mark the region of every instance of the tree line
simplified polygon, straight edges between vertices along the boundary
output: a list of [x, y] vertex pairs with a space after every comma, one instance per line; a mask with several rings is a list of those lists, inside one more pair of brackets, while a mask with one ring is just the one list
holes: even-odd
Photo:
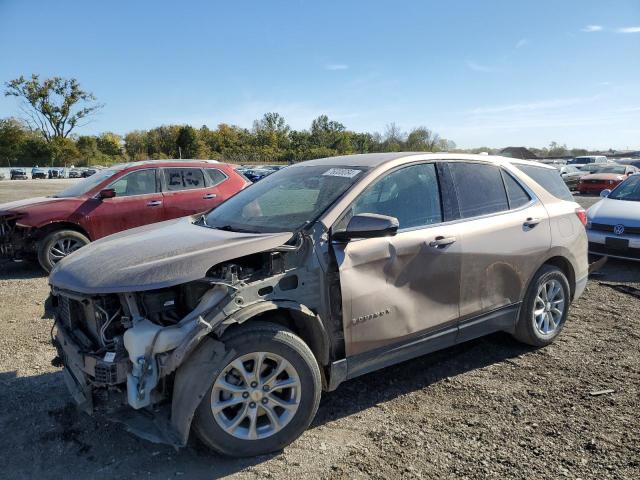
[[[283, 116], [275, 112], [266, 113], [249, 128], [221, 123], [214, 130], [204, 125], [199, 128], [188, 125], [164, 125], [148, 130], [134, 130], [122, 136], [112, 132], [106, 132], [99, 135], [77, 135], [77, 128], [86, 124], [96, 112], [103, 108], [92, 93], [83, 90], [77, 80], [58, 77], [43, 79], [34, 74], [30, 78], [20, 77], [5, 84], [5, 95], [19, 98], [22, 116], [0, 119], [0, 166], [21, 165], [62, 166], [107, 165], [120, 162], [153, 159], [183, 158], [214, 159], [234, 163], [292, 163], [315, 158], [360, 153], [404, 151], [458, 151], [455, 143], [422, 126], [404, 132], [394, 123], [388, 124], [384, 133], [356, 132], [322, 114], [314, 119], [308, 129], [299, 130], [291, 129]], [[535, 152], [543, 156], [566, 155], [568, 149], [553, 142], [548, 149], [542, 149]], [[497, 153], [496, 149], [482, 147], [467, 151], [475, 153], [482, 151]]]

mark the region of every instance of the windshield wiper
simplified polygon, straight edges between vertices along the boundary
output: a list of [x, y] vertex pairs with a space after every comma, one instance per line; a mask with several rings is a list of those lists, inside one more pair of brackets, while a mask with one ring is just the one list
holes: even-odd
[[238, 228], [234, 227], [230, 225], [225, 225], [223, 226], [218, 226], [210, 227], [220, 230], [232, 232], [245, 233], [261, 233], [256, 231], [246, 229]]

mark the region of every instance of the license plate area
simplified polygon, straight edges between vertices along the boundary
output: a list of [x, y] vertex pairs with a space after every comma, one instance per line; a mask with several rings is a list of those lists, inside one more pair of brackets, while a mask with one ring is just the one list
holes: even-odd
[[611, 237], [605, 237], [605, 245], [611, 249], [620, 250], [627, 250], [629, 247], [629, 240], [627, 239]]

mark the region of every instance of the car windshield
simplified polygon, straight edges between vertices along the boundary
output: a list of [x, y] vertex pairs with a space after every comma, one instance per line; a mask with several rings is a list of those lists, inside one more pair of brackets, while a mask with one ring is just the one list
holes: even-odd
[[609, 199], [631, 201], [640, 201], [640, 175], [631, 175], [627, 180], [623, 182], [614, 189], [608, 197]]
[[362, 177], [365, 168], [361, 167], [324, 166], [299, 166], [280, 170], [266, 177], [259, 182], [241, 191], [204, 216], [204, 226], [234, 231], [261, 233], [266, 232], [283, 232], [296, 231], [315, 220], [357, 181]]
[[99, 184], [121, 170], [113, 168], [106, 169], [101, 170], [91, 176], [79, 181], [66, 189], [52, 196], [55, 198], [62, 198], [75, 197], [83, 195], [94, 188]]
[[620, 174], [624, 174], [626, 170], [626, 166], [608, 166], [606, 167], [602, 167], [594, 172], [597, 173], [607, 173]]

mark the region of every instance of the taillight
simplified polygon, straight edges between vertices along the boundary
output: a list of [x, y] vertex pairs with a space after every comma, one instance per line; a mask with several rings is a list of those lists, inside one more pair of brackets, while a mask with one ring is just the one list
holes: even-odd
[[588, 225], [587, 224], [587, 214], [583, 207], [579, 207], [575, 209], [575, 212], [578, 217], [583, 225], [584, 226]]

